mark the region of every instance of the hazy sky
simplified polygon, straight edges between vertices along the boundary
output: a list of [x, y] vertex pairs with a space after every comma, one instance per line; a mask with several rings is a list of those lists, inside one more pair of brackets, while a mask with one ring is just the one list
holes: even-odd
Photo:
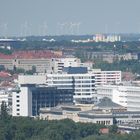
[[140, 0], [0, 0], [0, 35], [31, 35], [29, 34], [36, 35], [42, 35], [46, 34], [50, 35], [59, 34], [83, 34], [106, 33], [136, 33], [140, 32]]

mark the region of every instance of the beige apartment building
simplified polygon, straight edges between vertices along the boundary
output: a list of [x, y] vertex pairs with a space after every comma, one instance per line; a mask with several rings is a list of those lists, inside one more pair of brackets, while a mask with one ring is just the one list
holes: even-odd
[[42, 73], [46, 72], [50, 72], [50, 67], [51, 59], [48, 59], [42, 58], [40, 59], [0, 59], [0, 65], [4, 65], [6, 69], [12, 70], [15, 68], [13, 67], [18, 68], [19, 68], [23, 69], [27, 71], [28, 70], [32, 70], [32, 67], [35, 66], [36, 68], [36, 72], [40, 72]]

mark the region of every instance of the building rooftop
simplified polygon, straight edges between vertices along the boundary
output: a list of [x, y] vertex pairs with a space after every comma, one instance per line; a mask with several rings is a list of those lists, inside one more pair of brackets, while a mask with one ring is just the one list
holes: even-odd
[[124, 107], [120, 105], [113, 102], [112, 101], [112, 100], [106, 97], [104, 97], [99, 104], [96, 105], [96, 108], [100, 108], [100, 109], [104, 108], [105, 109], [110, 109], [108, 108], [113, 109], [117, 109], [122, 108]]
[[16, 59], [14, 58], [21, 59], [32, 59], [47, 58], [57, 58], [62, 57], [60, 55], [55, 53], [55, 52], [48, 50], [33, 50], [31, 51], [18, 51], [11, 53], [13, 54], [8, 55], [1, 53], [0, 54], [0, 59]]
[[64, 67], [63, 70], [63, 72], [65, 72], [69, 74], [83, 74], [87, 73], [87, 67]]

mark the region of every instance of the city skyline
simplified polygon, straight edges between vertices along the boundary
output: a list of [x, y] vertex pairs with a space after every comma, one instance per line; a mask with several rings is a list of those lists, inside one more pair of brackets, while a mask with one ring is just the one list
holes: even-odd
[[140, 1], [138, 0], [129, 1], [125, 0], [121, 1], [122, 0], [108, 0], [104, 1], [100, 0], [89, 0], [85, 1], [75, 0], [77, 1], [71, 0], [72, 1], [64, 0], [59, 1], [55, 0], [48, 1], [50, 0], [45, 0], [35, 1], [31, 0], [29, 1], [25, 0], [23, 1], [15, 0], [9, 1], [7, 0], [1, 1], [0, 10], [0, 36], [15, 36], [38, 35], [53, 35], [72, 34], [76, 35], [83, 34], [108, 33], [140, 33], [140, 20], [139, 15], [140, 11], [139, 7]]

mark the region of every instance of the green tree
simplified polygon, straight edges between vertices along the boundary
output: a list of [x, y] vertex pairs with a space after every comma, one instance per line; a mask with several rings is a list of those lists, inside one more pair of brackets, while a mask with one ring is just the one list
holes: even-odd
[[32, 72], [35, 73], [36, 73], [36, 66], [33, 65], [32, 68]]
[[0, 65], [0, 71], [4, 71], [5, 69], [4, 65]]
[[109, 127], [110, 134], [111, 133], [115, 133], [113, 134], [117, 133], [118, 128], [116, 124], [115, 124]]
[[8, 113], [6, 102], [2, 101], [1, 108], [1, 113], [0, 118], [3, 120], [7, 120], [9, 116]]

